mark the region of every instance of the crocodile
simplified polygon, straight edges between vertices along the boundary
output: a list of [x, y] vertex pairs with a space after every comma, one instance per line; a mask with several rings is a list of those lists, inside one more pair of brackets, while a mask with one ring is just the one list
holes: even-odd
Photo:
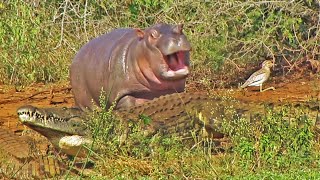
[[[176, 93], [162, 96], [161, 96], [145, 103], [128, 108], [122, 108], [114, 110], [115, 119], [119, 120], [124, 128], [120, 135], [124, 142], [129, 133], [128, 122], [139, 122], [142, 115], [151, 119], [150, 123], [143, 126], [141, 130], [146, 137], [151, 136], [157, 133], [164, 134], [176, 134], [186, 140], [191, 139], [191, 133], [201, 134], [201, 137], [219, 138], [224, 135], [218, 130], [223, 119], [230, 118], [234, 116], [243, 116], [249, 114], [244, 112], [253, 110], [249, 106], [243, 107], [236, 101], [215, 97], [210, 97], [205, 93]], [[45, 136], [53, 145], [56, 148], [67, 154], [74, 156], [85, 155], [85, 148], [79, 149], [84, 145], [89, 148], [92, 141], [91, 133], [86, 124], [90, 118], [90, 114], [82, 111], [76, 108], [38, 108], [30, 105], [20, 107], [17, 111], [20, 121], [25, 125]], [[75, 147], [74, 141], [81, 140]], [[68, 141], [70, 139], [74, 140], [72, 142]]]
[[[135, 122], [140, 123], [142, 116], [150, 118], [150, 122], [141, 127], [141, 130], [145, 136], [151, 136], [158, 133], [164, 135], [178, 135], [184, 141], [188, 141], [191, 145], [197, 143], [193, 141], [208, 138], [215, 140], [224, 136], [221, 126], [223, 122], [229, 119], [240, 118], [247, 118], [253, 121], [260, 119], [265, 112], [265, 104], [249, 104], [225, 97], [212, 97], [206, 93], [176, 93], [159, 97], [140, 105], [129, 108], [121, 108], [113, 111], [115, 118], [124, 125], [125, 129], [121, 133], [125, 140], [129, 132], [129, 122]], [[92, 133], [87, 127], [87, 122], [90, 120], [91, 114], [76, 108], [39, 108], [32, 106], [23, 106], [17, 110], [21, 122], [48, 138], [54, 147], [72, 156], [83, 156], [88, 152], [87, 147], [90, 147], [93, 140]], [[319, 121], [319, 105], [309, 105], [308, 109], [312, 110]], [[33, 161], [35, 165], [40, 163], [39, 158]], [[320, 126], [318, 122], [316, 127]], [[10, 137], [6, 137], [2, 139], [7, 139]], [[315, 131], [319, 131], [318, 127]], [[198, 139], [195, 139], [195, 134]]]
[[[161, 96], [145, 103], [128, 108], [122, 108], [114, 110], [115, 119], [119, 120], [123, 128], [120, 133], [121, 139], [125, 140], [130, 132], [128, 122], [141, 122], [142, 115], [151, 119], [150, 123], [143, 125], [141, 129], [146, 137], [154, 135], [158, 133], [166, 135], [167, 134], [180, 136], [182, 139], [191, 141], [195, 138], [191, 136], [195, 134], [200, 138], [207, 138], [214, 139], [223, 137], [224, 133], [221, 129], [221, 124], [225, 121], [236, 118], [247, 118], [253, 121], [258, 120], [265, 111], [265, 104], [248, 104], [244, 105], [244, 103], [233, 99], [222, 97], [212, 97], [205, 93], [184, 93], [177, 93]], [[92, 135], [86, 124], [91, 116], [87, 113], [75, 108], [39, 108], [32, 106], [23, 106], [17, 110], [21, 122], [48, 138], [51, 143], [59, 150], [73, 156], [80, 155], [84, 156], [88, 150], [80, 150], [83, 145], [90, 147], [92, 140]]]

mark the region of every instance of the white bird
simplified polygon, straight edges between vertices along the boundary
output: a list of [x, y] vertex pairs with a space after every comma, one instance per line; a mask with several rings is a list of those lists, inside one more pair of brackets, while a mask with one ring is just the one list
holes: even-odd
[[275, 90], [275, 88], [274, 87], [270, 87], [266, 89], [262, 90], [262, 84], [269, 78], [270, 74], [271, 73], [270, 68], [274, 65], [272, 61], [268, 60], [267, 60], [262, 63], [262, 68], [259, 70], [253, 73], [247, 80], [240, 88], [242, 88], [242, 89], [248, 86], [260, 86], [260, 92], [263, 92], [270, 89]]

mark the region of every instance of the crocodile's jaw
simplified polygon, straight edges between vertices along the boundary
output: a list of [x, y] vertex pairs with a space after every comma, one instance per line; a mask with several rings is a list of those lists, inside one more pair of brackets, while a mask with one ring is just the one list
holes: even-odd
[[62, 107], [60, 111], [56, 110], [56, 112], [49, 108], [37, 108], [30, 105], [26, 105], [18, 108], [17, 113], [21, 122], [25, 125], [34, 128], [34, 127], [41, 128], [59, 132], [62, 134], [77, 135], [85, 136], [91, 133], [89, 131], [83, 122], [83, 118], [79, 114], [73, 115], [79, 112], [71, 113], [67, 114], [68, 111], [71, 111], [70, 108], [67, 110]]
[[[77, 128], [76, 132], [83, 130], [81, 124], [81, 119], [75, 117], [68, 119], [63, 119], [55, 117], [44, 109], [37, 108], [33, 106], [28, 105], [20, 107], [17, 111], [20, 121], [25, 125], [36, 131], [47, 138], [52, 143], [55, 148], [60, 150], [65, 153], [72, 156], [84, 157], [88, 153], [87, 148], [83, 147], [84, 146], [90, 147], [92, 143], [92, 139], [79, 135], [75, 135], [72, 130], [68, 131], [68, 128]], [[81, 125], [78, 127], [78, 123]], [[84, 131], [82, 134], [86, 134]]]
[[20, 121], [25, 125], [38, 132], [46, 137], [51, 140], [53, 140], [53, 138], [60, 138], [66, 135], [70, 135], [71, 134], [60, 130], [59, 129], [54, 127], [56, 123], [50, 118], [47, 117], [46, 112], [41, 109], [28, 105], [27, 106], [23, 106], [18, 109], [17, 112]]
[[45, 136], [53, 145], [55, 148], [64, 153], [72, 156], [81, 157], [85, 157], [88, 153], [88, 148], [86, 147], [91, 147], [92, 143], [92, 139], [77, 135], [73, 135], [64, 133], [50, 129], [48, 129], [36, 126], [28, 125], [30, 128]]
[[17, 111], [18, 116], [21, 122], [24, 123], [35, 123], [37, 118], [37, 114], [41, 114], [41, 112], [36, 112], [39, 111], [38, 109], [33, 106], [27, 105], [25, 106], [19, 107]]
[[86, 138], [82, 136], [74, 135], [70, 136], [66, 136], [62, 137], [59, 141], [59, 148], [65, 153], [73, 156], [82, 157], [86, 157], [86, 156], [88, 153], [88, 149], [92, 144], [93, 143], [91, 139]]
[[20, 113], [22, 114], [19, 114], [19, 118], [21, 122], [29, 122], [27, 121], [31, 122], [35, 122], [35, 121], [34, 117], [23, 113], [24, 114]]
[[[50, 116], [42, 109], [40, 109], [30, 105], [26, 105], [19, 108], [18, 107], [17, 113], [20, 120], [24, 125], [41, 128], [46, 129], [50, 129], [58, 131], [61, 131], [53, 126], [58, 123], [59, 120], [52, 116], [48, 117]], [[62, 119], [61, 121], [60, 119], [60, 123], [63, 123]]]

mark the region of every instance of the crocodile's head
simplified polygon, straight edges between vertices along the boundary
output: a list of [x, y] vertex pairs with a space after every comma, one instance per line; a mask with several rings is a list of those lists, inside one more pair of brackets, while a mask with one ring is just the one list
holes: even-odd
[[91, 144], [91, 140], [87, 137], [90, 133], [83, 121], [80, 110], [67, 108], [57, 109], [53, 109], [37, 108], [30, 105], [19, 107], [17, 111], [20, 120], [23, 124], [38, 132], [49, 139], [49, 141], [53, 144], [55, 148], [61, 149], [65, 153], [71, 155], [80, 155], [84, 153], [78, 152], [83, 145], [87, 145]]

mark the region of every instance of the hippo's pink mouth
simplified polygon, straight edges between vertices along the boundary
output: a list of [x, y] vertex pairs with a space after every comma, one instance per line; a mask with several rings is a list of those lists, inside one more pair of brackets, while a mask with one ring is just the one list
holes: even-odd
[[164, 56], [164, 61], [165, 59], [166, 64], [163, 64], [161, 68], [162, 72], [161, 74], [164, 79], [171, 80], [181, 79], [186, 77], [189, 73], [188, 64], [185, 63], [189, 61], [190, 60], [185, 58], [187, 57], [186, 55], [187, 51], [180, 51], [178, 52]]

